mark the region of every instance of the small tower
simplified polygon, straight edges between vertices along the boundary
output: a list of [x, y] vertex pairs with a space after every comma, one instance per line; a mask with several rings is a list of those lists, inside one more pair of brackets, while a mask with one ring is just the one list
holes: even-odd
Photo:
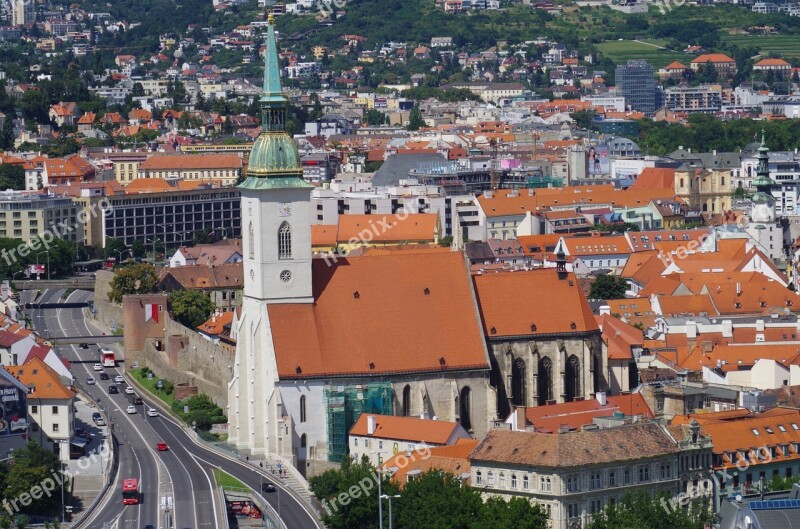
[[762, 138], [757, 157], [758, 161], [756, 176], [752, 183], [756, 190], [756, 192], [752, 199], [751, 220], [757, 223], [766, 223], [773, 222], [775, 218], [774, 200], [771, 194], [771, 188], [776, 182], [770, 178], [769, 171], [769, 149], [765, 146], [764, 133], [762, 129]]
[[566, 264], [566, 256], [562, 245], [559, 245], [558, 250], [556, 254], [556, 269], [559, 279], [565, 279], [567, 275]]

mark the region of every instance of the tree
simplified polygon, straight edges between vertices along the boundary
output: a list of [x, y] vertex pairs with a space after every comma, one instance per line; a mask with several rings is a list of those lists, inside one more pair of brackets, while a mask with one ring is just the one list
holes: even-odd
[[135, 264], [135, 265], [117, 269], [111, 284], [111, 290], [109, 293], [109, 299], [116, 303], [120, 303], [124, 295], [151, 293], [155, 288], [157, 281], [157, 275], [154, 267], [149, 264]]
[[172, 293], [170, 298], [172, 313], [179, 322], [193, 330], [207, 320], [211, 314], [215, 311], [215, 305], [208, 295], [204, 292], [199, 290], [180, 290]]
[[194, 232], [193, 237], [193, 245], [205, 244], [209, 244], [213, 242], [213, 238], [210, 235], [210, 229], [205, 229]]
[[597, 277], [590, 287], [589, 299], [599, 299], [603, 300], [624, 298], [627, 287], [627, 283], [625, 279], [620, 276], [615, 276], [607, 274]]
[[413, 131], [419, 130], [420, 128], [425, 126], [425, 122], [421, 112], [418, 105], [415, 105], [411, 111], [409, 117], [409, 121], [407, 127], [408, 130]]
[[[29, 494], [33, 487], [42, 485], [47, 478], [51, 479], [61, 471], [60, 461], [53, 453], [38, 446], [35, 441], [29, 440], [25, 447], [14, 452], [13, 461], [7, 465], [3, 465], [3, 498], [10, 501], [19, 499], [20, 495], [27, 493]], [[39, 515], [57, 512], [60, 508], [60, 498], [54, 494], [35, 499], [31, 505], [21, 507], [21, 513]]]
[[646, 492], [642, 492], [636, 495], [626, 495], [618, 502], [607, 505], [605, 509], [593, 517], [586, 527], [592, 529], [702, 529], [710, 526], [714, 520], [714, 516], [703, 505], [701, 500], [693, 500], [690, 509], [685, 510], [683, 505], [674, 505], [670, 503], [671, 497], [662, 494], [651, 496]]
[[25, 176], [23, 167], [19, 165], [3, 164], [0, 167], [0, 190], [12, 189], [17, 190], [23, 190], [25, 187]]
[[144, 243], [140, 239], [135, 239], [132, 243], [131, 248], [131, 252], [134, 258], [139, 258], [144, 257], [146, 253], [146, 249]]
[[105, 244], [104, 253], [105, 258], [113, 257], [118, 259], [122, 256], [124, 256], [124, 251], [126, 250], [126, 246], [122, 240], [108, 237]]
[[2, 129], [0, 132], [0, 149], [11, 149], [14, 145], [15, 136], [14, 129], [13, 120], [10, 115], [6, 115], [3, 124], [1, 125]]
[[579, 128], [586, 129], [590, 128], [593, 120], [597, 113], [593, 110], [580, 110], [569, 114], [575, 121]]
[[385, 124], [386, 120], [385, 114], [373, 108], [371, 108], [365, 113], [364, 117], [364, 121], [370, 126], [379, 126]]

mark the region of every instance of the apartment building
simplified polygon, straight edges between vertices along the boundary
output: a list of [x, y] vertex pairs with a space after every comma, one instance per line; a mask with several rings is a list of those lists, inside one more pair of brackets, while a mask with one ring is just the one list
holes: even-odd
[[548, 513], [551, 529], [563, 529], [585, 526], [594, 515], [629, 492], [643, 489], [675, 495], [682, 491], [681, 458], [683, 447], [710, 460], [710, 447], [697, 448], [699, 439], [682, 447], [664, 426], [649, 421], [602, 429], [593, 424], [581, 430], [562, 433], [544, 433], [501, 429], [491, 430], [470, 456], [471, 470], [471, 486], [479, 489], [484, 497], [496, 496], [506, 499], [521, 497], [538, 504]]
[[74, 431], [75, 408], [73, 402], [76, 396], [76, 391], [62, 383], [57, 373], [45, 364], [41, 359], [34, 357], [23, 365], [4, 368], [28, 388], [27, 401], [27, 414], [30, 424], [29, 436], [37, 441], [44, 448], [53, 452], [62, 461], [70, 461], [70, 445]]
[[137, 239], [149, 246], [155, 238], [164, 242], [168, 248], [183, 245], [192, 240], [195, 232], [218, 230], [227, 238], [241, 238], [241, 207], [239, 190], [233, 188], [216, 186], [200, 182], [177, 182], [172, 185], [159, 178], [137, 179], [125, 188], [125, 194], [107, 197], [110, 206], [103, 213], [102, 243], [109, 237], [119, 239], [129, 246]]
[[202, 154], [200, 155], [165, 155], [153, 156], [140, 163], [138, 169], [138, 178], [154, 178], [213, 181], [218, 182], [225, 186], [232, 186], [238, 181], [242, 173], [242, 158], [234, 154]]
[[722, 106], [722, 89], [720, 85], [705, 85], [697, 86], [679, 85], [681, 86], [672, 87], [665, 89], [665, 106], [670, 110], [676, 112], [695, 112], [710, 113], [719, 111]]
[[0, 237], [16, 238], [28, 242], [49, 230], [56, 232], [58, 237], [70, 241], [75, 241], [83, 236], [82, 230], [78, 229], [77, 216], [79, 206], [69, 198], [51, 195], [33, 194], [15, 191], [0, 192]]

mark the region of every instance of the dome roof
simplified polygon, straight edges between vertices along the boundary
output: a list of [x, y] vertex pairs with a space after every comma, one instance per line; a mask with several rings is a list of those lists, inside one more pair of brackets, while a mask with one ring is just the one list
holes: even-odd
[[295, 176], [302, 177], [303, 171], [298, 150], [294, 140], [285, 132], [264, 131], [257, 137], [250, 154], [247, 172], [247, 177], [268, 177]]

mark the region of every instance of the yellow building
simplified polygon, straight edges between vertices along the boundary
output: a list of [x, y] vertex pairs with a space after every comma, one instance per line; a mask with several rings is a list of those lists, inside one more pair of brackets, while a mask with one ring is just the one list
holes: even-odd
[[241, 175], [242, 169], [242, 158], [235, 154], [203, 154], [195, 155], [182, 154], [178, 155], [163, 155], [153, 156], [138, 165], [138, 178], [153, 178], [218, 181], [223, 185], [235, 185]]
[[685, 201], [689, 206], [700, 207], [703, 212], [714, 213], [720, 213], [730, 209], [732, 192], [731, 179], [731, 171], [727, 169], [718, 170], [684, 164], [675, 171], [675, 192], [677, 196]]

